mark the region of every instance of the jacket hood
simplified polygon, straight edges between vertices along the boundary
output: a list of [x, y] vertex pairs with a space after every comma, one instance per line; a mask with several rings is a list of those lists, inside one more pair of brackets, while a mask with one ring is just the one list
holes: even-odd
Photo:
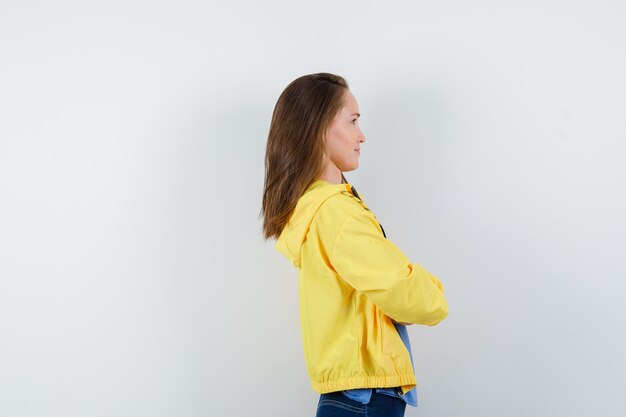
[[309, 185], [299, 200], [287, 224], [284, 228], [276, 242], [275, 248], [285, 256], [295, 267], [299, 268], [301, 264], [301, 249], [313, 218], [324, 201], [334, 195], [347, 191], [352, 194], [350, 183], [335, 184], [324, 180], [318, 179]]

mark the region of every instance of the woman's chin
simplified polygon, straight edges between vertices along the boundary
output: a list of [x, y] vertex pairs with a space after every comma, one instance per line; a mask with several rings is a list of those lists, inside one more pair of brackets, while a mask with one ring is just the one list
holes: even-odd
[[345, 167], [346, 168], [340, 170], [343, 172], [348, 172], [356, 170], [359, 166], [359, 164], [357, 161], [356, 163]]

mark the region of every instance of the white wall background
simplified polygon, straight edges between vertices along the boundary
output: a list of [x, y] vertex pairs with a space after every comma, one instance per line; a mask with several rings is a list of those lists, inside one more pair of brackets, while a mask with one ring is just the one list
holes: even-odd
[[626, 136], [626, 8], [623, 3], [603, 1], [348, 2], [64, 1], [0, 1], [0, 416], [314, 416], [318, 395], [311, 390], [302, 352], [298, 316], [296, 270], [261, 235], [260, 210], [266, 138], [272, 109], [282, 89], [297, 76], [323, 70], [345, 76], [362, 109], [361, 125], [367, 137], [358, 171], [346, 173], [400, 249], [443, 280], [450, 307], [449, 318], [434, 328], [410, 326], [420, 405], [405, 415], [438, 417], [625, 416], [622, 390], [626, 384], [625, 336]]

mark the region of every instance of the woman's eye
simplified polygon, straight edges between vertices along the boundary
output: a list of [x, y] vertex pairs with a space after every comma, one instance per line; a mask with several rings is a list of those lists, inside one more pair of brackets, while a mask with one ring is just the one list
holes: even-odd
[[352, 124], [356, 124], [357, 119], [353, 119], [352, 122]]

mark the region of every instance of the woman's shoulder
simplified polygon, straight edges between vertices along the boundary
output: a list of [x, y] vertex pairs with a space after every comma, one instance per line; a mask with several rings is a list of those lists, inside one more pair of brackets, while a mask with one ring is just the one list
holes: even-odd
[[359, 212], [365, 209], [365, 207], [361, 200], [348, 190], [342, 190], [342, 191], [332, 196], [322, 205], [321, 209], [332, 211], [345, 213], [349, 215]]
[[316, 216], [320, 222], [326, 225], [342, 225], [347, 218], [363, 214], [373, 216], [369, 209], [361, 200], [348, 190], [342, 190], [342, 191], [328, 198], [320, 207]]

